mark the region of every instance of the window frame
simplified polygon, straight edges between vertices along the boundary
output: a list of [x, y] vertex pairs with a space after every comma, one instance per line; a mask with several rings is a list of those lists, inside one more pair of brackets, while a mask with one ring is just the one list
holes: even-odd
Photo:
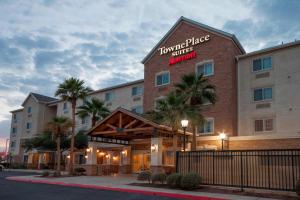
[[195, 70], [196, 75], [199, 76], [200, 74], [199, 75], [198, 70], [199, 66], [203, 65], [205, 67], [204, 65], [208, 63], [212, 63], [212, 74], [208, 74], [208, 75], [203, 74], [203, 77], [206, 77], [213, 76], [215, 71], [214, 68], [214, 60], [212, 59], [208, 60], [205, 60], [198, 63], [196, 63]]
[[[269, 102], [273, 101], [274, 97], [274, 90], [273, 86], [265, 86], [263, 87], [257, 87], [252, 89], [252, 102], [256, 103], [263, 102]], [[255, 90], [259, 90], [257, 89], [262, 89], [263, 91], [262, 96], [263, 94], [263, 99], [261, 100], [255, 100]], [[272, 93], [272, 98], [270, 99], [265, 99], [264, 96], [264, 89], [271, 89]]]
[[215, 119], [212, 117], [208, 117], [203, 119], [206, 121], [212, 121], [212, 125], [213, 123], [212, 127], [212, 131], [210, 132], [202, 132], [204, 133], [199, 132], [200, 128], [199, 127], [201, 126], [198, 126], [197, 134], [198, 138], [200, 136], [209, 135], [213, 135], [215, 130]]
[[[269, 116], [271, 117], [264, 117], [258, 118], [254, 118], [253, 121], [252, 125], [253, 131], [254, 134], [269, 133], [275, 132], [276, 126], [276, 121], [275, 117]], [[263, 122], [263, 130], [261, 131], [256, 131], [255, 128], [255, 122], [259, 120], [262, 120]], [[266, 121], [268, 120], [272, 120], [273, 125], [272, 123], [272, 125], [273, 129], [271, 130], [266, 130]]]
[[[133, 86], [131, 89], [131, 95], [132, 97], [141, 96], [143, 95], [143, 86]], [[133, 94], [134, 87], [135, 88], [137, 88], [137, 94]], [[140, 88], [140, 93], [138, 93], [138, 92]]]
[[29, 106], [27, 108], [27, 114], [31, 114], [32, 112], [32, 108], [33, 107]]
[[[258, 73], [272, 70], [273, 68], [273, 61], [272, 56], [265, 56], [261, 57], [252, 59], [252, 63], [251, 68], [252, 73]], [[271, 60], [271, 67], [269, 68], [264, 69], [263, 66], [264, 68], [263, 63], [263, 59], [267, 59], [265, 58], [270, 58]], [[256, 60], [260, 60], [261, 65], [261, 69], [260, 70], [256, 70], [255, 72], [254, 67], [254, 61]]]
[[[109, 92], [105, 92], [104, 96], [105, 102], [112, 102], [114, 99], [114, 92], [112, 91], [107, 91]], [[111, 94], [111, 99], [109, 100], [106, 99], [107, 94]]]
[[[168, 71], [165, 71], [159, 72], [155, 74], [155, 87], [166, 86], [164, 85], [169, 85], [171, 81], [170, 71], [166, 70]], [[157, 77], [161, 75], [163, 75], [164, 74], [168, 74], [169, 78], [168, 81], [169, 79], [168, 83], [163, 84], [159, 85], [157, 83]]]
[[32, 123], [31, 122], [27, 122], [26, 125], [26, 130], [28, 130], [32, 129]]

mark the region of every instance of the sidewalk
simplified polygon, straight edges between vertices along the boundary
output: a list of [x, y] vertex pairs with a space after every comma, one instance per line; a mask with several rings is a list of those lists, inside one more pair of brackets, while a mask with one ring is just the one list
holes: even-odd
[[188, 191], [168, 189], [136, 186], [128, 185], [128, 184], [136, 182], [136, 177], [132, 175], [126, 175], [122, 176], [82, 176], [72, 177], [50, 178], [46, 178], [34, 176], [25, 176], [7, 177], [8, 180], [14, 181], [35, 183], [59, 185], [71, 187], [90, 188], [92, 189], [109, 190], [141, 194], [150, 195], [154, 195], [185, 199], [218, 200], [224, 199], [241, 200], [272, 200], [269, 198], [264, 198], [254, 197], [235, 195], [215, 193], [199, 192]]

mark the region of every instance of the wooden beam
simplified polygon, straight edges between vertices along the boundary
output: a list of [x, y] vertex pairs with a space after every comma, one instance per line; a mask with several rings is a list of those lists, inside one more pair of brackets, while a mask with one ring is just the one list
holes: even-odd
[[119, 128], [122, 128], [122, 113], [120, 113], [119, 116]]
[[106, 123], [106, 127], [107, 126], [112, 129], [115, 130], [118, 128], [108, 123]]
[[139, 128], [125, 129], [121, 132], [117, 132], [116, 130], [114, 131], [104, 131], [91, 133], [91, 136], [96, 135], [114, 134], [116, 134], [116, 136], [121, 133], [131, 132], [142, 131], [149, 131], [153, 130], [153, 127], [142, 127], [144, 128]]
[[123, 128], [125, 129], [131, 126], [137, 122], [137, 120], [134, 120], [132, 121]]

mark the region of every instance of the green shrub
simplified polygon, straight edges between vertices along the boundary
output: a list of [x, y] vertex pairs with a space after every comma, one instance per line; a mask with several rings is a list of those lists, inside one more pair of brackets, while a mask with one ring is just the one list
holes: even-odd
[[197, 173], [190, 173], [182, 177], [181, 182], [181, 188], [184, 189], [188, 190], [192, 190], [197, 188], [200, 183], [201, 185], [202, 179]]
[[86, 171], [84, 168], [80, 167], [76, 168], [75, 167], [74, 171], [76, 175], [83, 175]]
[[182, 185], [181, 184], [182, 175], [178, 173], [174, 173], [170, 175], [167, 178], [167, 185], [172, 188], [178, 188]]
[[157, 174], [153, 174], [151, 177], [151, 179], [152, 183], [159, 182], [162, 184], [164, 184], [164, 183], [166, 180], [166, 174], [164, 173], [155, 173]]
[[300, 179], [299, 179], [296, 184], [296, 186], [295, 190], [298, 196], [299, 195], [300, 197]]
[[49, 176], [49, 172], [48, 171], [44, 171], [41, 173], [41, 177], [45, 177]]
[[142, 181], [148, 181], [150, 184], [151, 176], [151, 172], [149, 171], [142, 171], [142, 172], [138, 174], [137, 179], [137, 180]]

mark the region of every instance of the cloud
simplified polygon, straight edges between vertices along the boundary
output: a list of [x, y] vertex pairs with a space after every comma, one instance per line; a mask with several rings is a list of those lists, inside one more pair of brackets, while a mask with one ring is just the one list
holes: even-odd
[[74, 76], [85, 80], [86, 84], [94, 89], [98, 89], [116, 84], [143, 78], [143, 66], [140, 62], [144, 57], [172, 26], [181, 15], [219, 29], [236, 34], [247, 51], [252, 51], [285, 41], [293, 40], [300, 37], [299, 16], [299, 1], [290, 0], [289, 3], [281, 1], [243, 1], [235, 0], [221, 1], [217, 0], [205, 1], [194, 0], [184, 1], [176, 0], [172, 1], [158, 0], [104, 1], [91, 0], [75, 1], [71, 0], [61, 1], [55, 0], [27, 1], [18, 0], [14, 1], [0, 1], [0, 123], [0, 137], [9, 135], [8, 121], [11, 117], [9, 111], [18, 108], [28, 93], [32, 91], [46, 95], [53, 96], [58, 84], [67, 77]]

